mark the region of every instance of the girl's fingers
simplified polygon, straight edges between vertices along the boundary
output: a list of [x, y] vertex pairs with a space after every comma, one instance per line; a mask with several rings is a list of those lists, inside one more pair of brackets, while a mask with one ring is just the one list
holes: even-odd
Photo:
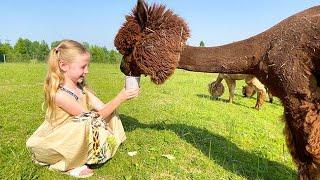
[[134, 93], [136, 93], [140, 91], [140, 88], [136, 89], [130, 89], [125, 91], [129, 94]]
[[139, 96], [140, 92], [140, 88], [136, 89], [133, 89], [125, 90], [126, 95], [128, 99], [131, 99]]

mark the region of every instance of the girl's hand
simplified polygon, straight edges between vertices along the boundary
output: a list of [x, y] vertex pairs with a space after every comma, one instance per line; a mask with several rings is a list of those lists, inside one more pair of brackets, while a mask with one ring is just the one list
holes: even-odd
[[140, 88], [136, 89], [132, 89], [126, 90], [124, 89], [126, 88], [122, 89], [120, 93], [116, 96], [121, 100], [119, 101], [123, 102], [130, 99], [134, 98], [138, 96], [140, 92]]

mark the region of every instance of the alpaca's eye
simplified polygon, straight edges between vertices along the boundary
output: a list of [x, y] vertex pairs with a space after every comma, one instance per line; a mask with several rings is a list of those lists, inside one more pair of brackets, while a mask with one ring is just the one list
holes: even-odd
[[132, 52], [132, 48], [128, 49], [127, 49], [124, 54], [126, 56], [130, 55]]

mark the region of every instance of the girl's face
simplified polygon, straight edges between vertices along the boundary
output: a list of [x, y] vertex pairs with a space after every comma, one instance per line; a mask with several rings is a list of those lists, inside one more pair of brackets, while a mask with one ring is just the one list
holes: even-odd
[[83, 81], [85, 77], [88, 72], [89, 61], [90, 59], [90, 54], [88, 53], [84, 53], [86, 54], [81, 54], [77, 55], [73, 61], [73, 62], [62, 65], [61, 68], [64, 72], [65, 78], [67, 78], [74, 82], [75, 84], [79, 82], [79, 83]]

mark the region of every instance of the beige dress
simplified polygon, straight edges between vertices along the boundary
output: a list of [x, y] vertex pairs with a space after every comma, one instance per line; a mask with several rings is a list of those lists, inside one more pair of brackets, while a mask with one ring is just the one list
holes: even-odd
[[35, 162], [50, 166], [50, 169], [62, 171], [66, 171], [85, 164], [96, 164], [103, 163], [112, 157], [113, 157], [118, 147], [126, 138], [122, 124], [118, 114], [114, 112], [110, 121], [107, 124], [96, 112], [90, 111], [86, 101], [86, 96], [84, 95], [77, 100], [88, 112], [82, 114], [78, 116], [72, 116], [60, 108], [57, 107], [54, 121], [49, 122], [47, 118], [26, 142], [27, 147], [31, 150]]

